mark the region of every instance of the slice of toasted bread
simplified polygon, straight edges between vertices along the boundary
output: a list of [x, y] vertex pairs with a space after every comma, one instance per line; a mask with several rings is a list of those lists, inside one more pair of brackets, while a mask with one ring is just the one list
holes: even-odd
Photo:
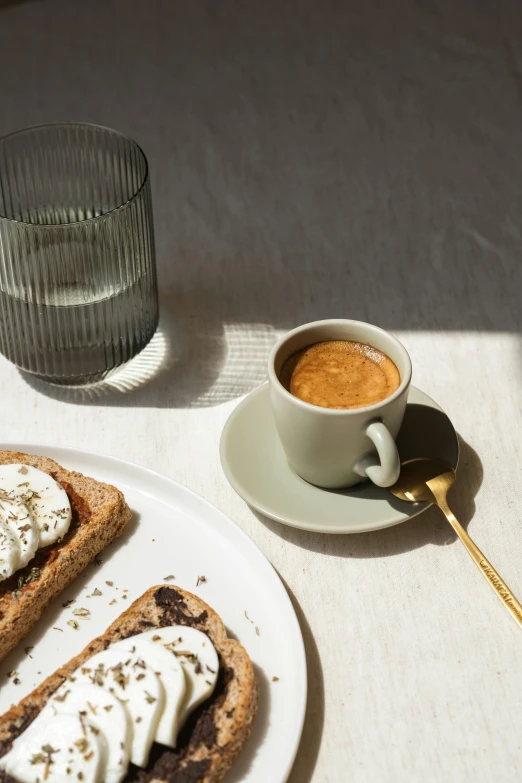
[[[257, 710], [258, 690], [252, 663], [245, 649], [235, 640], [228, 638], [226, 630], [218, 614], [199, 598], [175, 586], [162, 585], [151, 588], [131, 605], [104, 633], [89, 644], [81, 653], [59, 669], [23, 700], [0, 718], [0, 758], [9, 750], [13, 741], [32, 721], [53, 693], [73, 672], [93, 655], [108, 647], [110, 643], [129, 637], [149, 628], [176, 624], [191, 626], [206, 633], [216, 648], [220, 663], [218, 681], [213, 695], [195, 710], [180, 733], [177, 748], [173, 750], [154, 744], [147, 768], [143, 770], [131, 765], [124, 783], [217, 783], [222, 780], [249, 736]], [[13, 783], [13, 778], [0, 771], [0, 783]]]
[[67, 470], [51, 459], [17, 452], [0, 450], [0, 464], [21, 463], [35, 467], [51, 475], [66, 491], [72, 507], [72, 520], [69, 530], [60, 543], [56, 543], [38, 551], [30, 563], [7, 580], [0, 582], [0, 660], [5, 657], [32, 628], [50, 602], [94, 559], [97, 554], [120, 534], [132, 515], [121, 492], [112, 486], [84, 476], [80, 473]]

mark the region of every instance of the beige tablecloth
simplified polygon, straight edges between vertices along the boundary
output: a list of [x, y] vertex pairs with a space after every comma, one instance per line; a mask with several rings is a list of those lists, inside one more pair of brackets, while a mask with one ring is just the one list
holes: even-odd
[[522, 776], [522, 636], [443, 521], [434, 511], [396, 528], [372, 534], [335, 538], [291, 530], [255, 516], [226, 483], [217, 457], [221, 428], [240, 397], [264, 380], [267, 352], [281, 330], [328, 315], [375, 321], [401, 337], [413, 358], [414, 382], [444, 405], [462, 437], [462, 460], [455, 509], [515, 593], [522, 597], [521, 473], [522, 111], [522, 11], [518, 1], [355, 3], [318, 2], [172, 2], [40, 0], [0, 9], [0, 133], [38, 122], [79, 119], [117, 127], [140, 141], [151, 163], [163, 312], [161, 330], [139, 370], [154, 377], [145, 385], [128, 373], [97, 396], [77, 397], [30, 384], [0, 358], [1, 439], [38, 441], [102, 451], [131, 459], [181, 481], [226, 511], [267, 554], [287, 585], [303, 628], [309, 667], [309, 700], [304, 736], [290, 783], [519, 781]]

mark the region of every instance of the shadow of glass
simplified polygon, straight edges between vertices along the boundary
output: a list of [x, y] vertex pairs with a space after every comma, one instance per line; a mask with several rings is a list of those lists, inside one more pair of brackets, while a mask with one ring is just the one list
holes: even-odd
[[312, 779], [321, 743], [324, 724], [325, 705], [323, 673], [318, 648], [312, 631], [305, 615], [297, 599], [281, 575], [279, 575], [287, 591], [299, 622], [304, 642], [307, 665], [307, 699], [306, 712], [302, 735], [293, 768], [287, 783], [309, 783]]
[[214, 316], [212, 310], [203, 300], [180, 298], [166, 294], [160, 300], [160, 322], [155, 335], [143, 351], [100, 383], [84, 387], [63, 387], [49, 384], [22, 370], [21, 376], [36, 391], [54, 399], [78, 405], [101, 405], [127, 407], [188, 408], [211, 407], [246, 394], [265, 380], [268, 355], [275, 339], [274, 331], [269, 325], [252, 323], [227, 323]]
[[[423, 513], [398, 525], [378, 531], [345, 535], [330, 535], [322, 533], [313, 533], [286, 526], [269, 519], [256, 511], [252, 510], [256, 517], [268, 528], [293, 545], [324, 554], [345, 557], [368, 558], [394, 556], [427, 545], [445, 546], [454, 543], [456, 536], [453, 530], [440, 511], [433, 507], [428, 507]], [[481, 485], [483, 477], [483, 468], [480, 458], [473, 448], [459, 436], [460, 455], [456, 486], [449, 495], [449, 502], [461, 524], [467, 528], [475, 512], [475, 497]], [[371, 497], [374, 487], [364, 488], [360, 492], [367, 491]]]

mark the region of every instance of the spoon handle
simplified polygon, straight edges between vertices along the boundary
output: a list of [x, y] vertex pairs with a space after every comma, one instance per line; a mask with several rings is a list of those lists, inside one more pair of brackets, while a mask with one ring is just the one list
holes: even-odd
[[522, 606], [512, 593], [495, 569], [472, 540], [466, 531], [458, 521], [445, 501], [437, 497], [437, 504], [448, 520], [454, 529], [457, 535], [465, 547], [479, 569], [492, 588], [497, 594], [520, 627], [522, 628]]

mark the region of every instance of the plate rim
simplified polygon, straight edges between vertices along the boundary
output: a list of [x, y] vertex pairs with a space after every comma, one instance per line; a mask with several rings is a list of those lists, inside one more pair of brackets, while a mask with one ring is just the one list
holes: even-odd
[[[396, 526], [416, 517], [428, 509], [433, 504], [424, 502], [415, 512], [401, 518], [370, 526], [366, 525], [356, 525], [348, 529], [323, 525], [309, 525], [279, 514], [268, 509], [261, 503], [253, 498], [251, 494], [236, 479], [225, 452], [226, 448], [225, 444], [229, 431], [238, 415], [248, 404], [252, 397], [267, 393], [269, 385], [267, 381], [254, 389], [241, 400], [229, 415], [223, 427], [220, 439], [219, 450], [221, 465], [226, 478], [235, 492], [250, 507], [268, 518], [288, 527], [314, 533], [337, 535], [347, 535], [374, 532]], [[428, 398], [436, 409], [447, 415], [443, 408], [429, 395], [421, 389], [411, 384], [409, 394], [412, 390]], [[460, 456], [460, 445], [455, 427], [451, 422], [456, 437], [457, 447], [457, 467]]]
[[[300, 696], [300, 704], [294, 703], [294, 709], [297, 705], [299, 719], [296, 723], [294, 741], [287, 747], [292, 747], [282, 773], [281, 783], [286, 783], [294, 765], [301, 742], [305, 721], [308, 695], [307, 664], [304, 640], [298, 618], [288, 593], [276, 569], [257, 545], [237, 523], [223, 511], [201, 495], [169, 476], [130, 460], [93, 450], [28, 441], [0, 441], [0, 449], [30, 453], [46, 452], [43, 454], [54, 460], [53, 452], [65, 452], [72, 455], [87, 456], [118, 463], [122, 467], [139, 471], [174, 486], [177, 490], [187, 494], [197, 503], [207, 507], [220, 517], [221, 524], [244, 544], [258, 560], [262, 568], [274, 579], [274, 583], [281, 594], [278, 598], [279, 602], [286, 603], [286, 607], [293, 624], [291, 632], [295, 642], [297, 657], [294, 668], [299, 674], [300, 684], [298, 692]], [[262, 742], [258, 750], [262, 753]]]

